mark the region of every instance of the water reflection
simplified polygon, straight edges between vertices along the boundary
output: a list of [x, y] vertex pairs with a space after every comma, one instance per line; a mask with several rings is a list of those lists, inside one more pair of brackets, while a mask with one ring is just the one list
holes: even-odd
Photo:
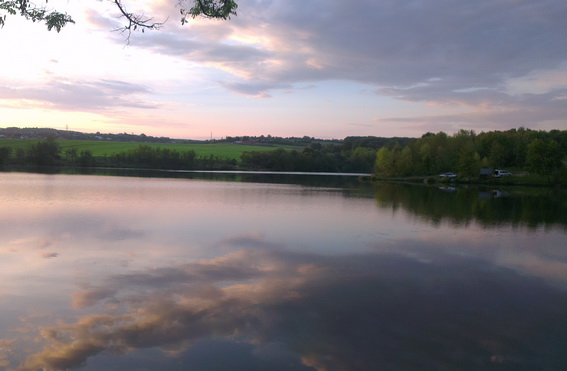
[[504, 225], [533, 228], [555, 226], [567, 227], [567, 194], [563, 191], [544, 189], [534, 189], [506, 190], [471, 187], [466, 188], [421, 186], [384, 183], [380, 183], [375, 186], [375, 197], [377, 205], [382, 208], [402, 209], [424, 220], [437, 225], [444, 221], [459, 226], [467, 226], [474, 221], [485, 227], [496, 227]]
[[[73, 294], [73, 304], [78, 308], [97, 307], [96, 314], [80, 316], [77, 320], [43, 328], [40, 333], [47, 343], [42, 350], [26, 359], [23, 370], [72, 368], [85, 363], [89, 357], [107, 353], [137, 356], [136, 349], [158, 348], [171, 359], [163, 358], [162, 369], [183, 369], [200, 357], [203, 371], [218, 362], [218, 348], [228, 350], [222, 361], [233, 369], [303, 369], [334, 370], [487, 368], [502, 365], [527, 369], [567, 365], [567, 355], [563, 350], [567, 339], [566, 294], [541, 282], [478, 260], [449, 255], [436, 257], [435, 261], [425, 262], [401, 256], [369, 254], [333, 257], [284, 251], [283, 247], [252, 238], [248, 247], [243, 247], [243, 237], [223, 242], [238, 249], [214, 259], [107, 277], [96, 285], [83, 287]], [[191, 350], [196, 344], [205, 351], [204, 355]], [[87, 369], [98, 369], [95, 360]]]
[[[127, 178], [91, 176], [5, 174], [0, 179], [0, 297], [0, 368], [11, 370], [198, 370], [225, 369], [252, 370], [563, 369], [567, 362], [564, 346], [567, 342], [567, 252], [564, 247], [565, 235], [562, 218], [537, 222], [551, 228], [517, 229], [524, 221], [480, 224], [478, 214], [467, 212], [456, 223], [449, 205], [457, 200], [483, 203], [476, 191], [469, 197], [457, 191], [424, 188], [421, 193], [406, 189], [339, 187], [316, 187], [293, 184], [217, 182], [193, 179]], [[411, 206], [408, 200], [425, 200], [446, 205], [426, 214], [424, 206]], [[490, 203], [514, 198], [489, 196]], [[470, 205], [462, 210], [481, 209]]]
[[[89, 175], [156, 178], [207, 180], [229, 182], [247, 182], [264, 183], [287, 184], [300, 184], [304, 186], [325, 187], [360, 188], [362, 185], [358, 178], [361, 176], [367, 176], [371, 174], [357, 173], [317, 173], [283, 172], [227, 171], [183, 171], [148, 169], [112, 168], [46, 168], [42, 170], [47, 174]], [[39, 169], [34, 169], [33, 173], [37, 173]]]

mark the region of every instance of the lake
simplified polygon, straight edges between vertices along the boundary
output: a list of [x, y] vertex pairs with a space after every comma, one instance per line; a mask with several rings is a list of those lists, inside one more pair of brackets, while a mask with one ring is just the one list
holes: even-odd
[[260, 174], [135, 173], [124, 170], [119, 176], [0, 173], [0, 368], [6, 370], [454, 370], [567, 370], [567, 193], [548, 189], [503, 189], [461, 188], [361, 182], [355, 177]]

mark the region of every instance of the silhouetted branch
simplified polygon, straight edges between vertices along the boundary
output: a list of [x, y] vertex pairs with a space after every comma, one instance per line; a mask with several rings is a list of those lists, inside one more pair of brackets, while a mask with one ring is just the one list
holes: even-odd
[[132, 31], [135, 31], [139, 29], [143, 32], [147, 29], [150, 30], [156, 30], [161, 28], [165, 22], [152, 22], [154, 18], [145, 18], [144, 14], [139, 15], [127, 12], [124, 6], [120, 0], [113, 0], [123, 17], [127, 19], [127, 24], [115, 30], [123, 33], [127, 31], [127, 43], [129, 43], [130, 38]]
[[[47, 10], [47, 7], [38, 7], [29, 0], [0, 0], [0, 27], [4, 26], [7, 15], [20, 15], [33, 22], [44, 22], [47, 26], [48, 30], [55, 29], [59, 32], [63, 26], [69, 23], [75, 23], [73, 19], [67, 14], [56, 11]], [[237, 3], [233, 0], [178, 0], [178, 4], [181, 8], [180, 12], [182, 16], [181, 23], [186, 24], [188, 16], [194, 18], [200, 16], [208, 18], [216, 18], [225, 20], [236, 14]], [[126, 18], [126, 24], [122, 27], [117, 28], [115, 31], [127, 32], [127, 41], [128, 44], [132, 31], [140, 30], [143, 32], [146, 30], [156, 30], [161, 28], [165, 22], [154, 22], [152, 17], [147, 17], [142, 14], [135, 14], [127, 11], [123, 0], [110, 0], [116, 5], [122, 17]], [[191, 7], [184, 6], [186, 1], [191, 1]]]

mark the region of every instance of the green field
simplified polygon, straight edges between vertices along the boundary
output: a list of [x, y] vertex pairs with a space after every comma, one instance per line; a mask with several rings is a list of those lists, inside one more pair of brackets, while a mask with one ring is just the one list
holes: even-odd
[[[273, 150], [277, 148], [294, 149], [296, 147], [286, 146], [271, 146], [243, 145], [228, 143], [197, 143], [189, 144], [167, 143], [151, 143], [129, 142], [99, 141], [67, 140], [58, 140], [57, 142], [61, 147], [63, 155], [68, 148], [75, 148], [79, 151], [86, 150], [90, 150], [94, 157], [100, 157], [109, 156], [136, 148], [141, 145], [164, 148], [181, 152], [192, 150], [199, 156], [207, 156], [212, 155], [227, 159], [233, 159], [240, 161], [241, 153], [247, 151], [266, 151]], [[31, 144], [38, 142], [40, 140], [22, 139], [4, 139], [0, 138], [0, 147], [11, 147], [14, 151], [18, 148], [25, 148]]]

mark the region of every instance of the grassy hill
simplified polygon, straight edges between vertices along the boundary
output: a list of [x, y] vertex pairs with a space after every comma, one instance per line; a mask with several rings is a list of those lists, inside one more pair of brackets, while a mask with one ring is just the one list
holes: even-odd
[[[260, 145], [244, 145], [229, 143], [153, 143], [127, 142], [102, 141], [76, 140], [56, 140], [61, 147], [63, 154], [67, 149], [76, 148], [79, 152], [83, 150], [90, 150], [94, 157], [100, 157], [109, 156], [136, 148], [143, 144], [153, 147], [165, 148], [182, 152], [193, 150], [197, 155], [202, 156], [214, 155], [222, 158], [233, 159], [240, 161], [241, 154], [246, 151], [268, 151], [278, 148], [293, 149], [296, 147], [288, 146]], [[0, 147], [11, 147], [14, 151], [18, 148], [26, 148], [31, 144], [36, 143], [41, 140], [35, 139], [14, 139], [0, 138]]]

